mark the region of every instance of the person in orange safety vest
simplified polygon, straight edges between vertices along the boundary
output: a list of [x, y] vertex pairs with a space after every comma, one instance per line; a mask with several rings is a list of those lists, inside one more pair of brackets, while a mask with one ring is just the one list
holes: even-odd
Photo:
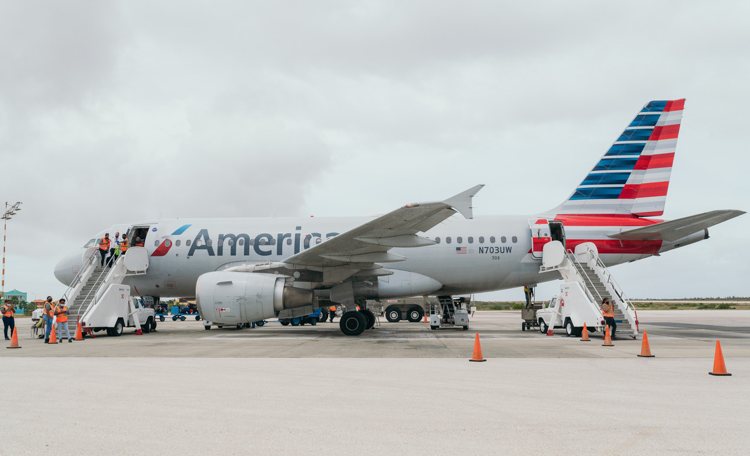
[[98, 244], [99, 252], [101, 256], [101, 266], [104, 267], [106, 258], [108, 255], [110, 250], [111, 242], [109, 237], [109, 233], [105, 233], [104, 237], [100, 239]]
[[607, 326], [610, 326], [610, 334], [612, 339], [615, 340], [615, 334], [617, 325], [615, 320], [614, 307], [609, 298], [605, 297], [602, 302], [601, 311]]
[[58, 305], [54, 308], [54, 313], [57, 318], [57, 332], [58, 342], [61, 342], [63, 338], [62, 335], [64, 329], [69, 343], [72, 343], [73, 339], [72, 339], [68, 325], [68, 307], [65, 305], [66, 301], [64, 298], [60, 298]]
[[2, 312], [2, 317], [4, 328], [4, 332], [5, 340], [10, 340], [9, 333], [11, 337], [15, 326], [15, 321], [14, 317], [15, 313], [15, 309], [12, 300], [5, 300], [3, 305], [0, 309], [0, 312]]

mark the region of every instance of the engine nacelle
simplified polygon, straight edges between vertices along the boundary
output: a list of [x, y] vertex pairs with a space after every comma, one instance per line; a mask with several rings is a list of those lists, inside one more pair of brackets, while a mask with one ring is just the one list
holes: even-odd
[[203, 318], [214, 323], [230, 325], [251, 322], [274, 317], [282, 310], [311, 304], [313, 300], [313, 291], [295, 288], [288, 284], [289, 277], [271, 274], [217, 271], [203, 274], [198, 279], [196, 285], [196, 303]]

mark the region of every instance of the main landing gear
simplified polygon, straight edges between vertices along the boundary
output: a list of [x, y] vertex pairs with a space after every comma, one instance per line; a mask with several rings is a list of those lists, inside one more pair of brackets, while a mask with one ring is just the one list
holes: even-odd
[[375, 321], [375, 316], [372, 311], [366, 309], [364, 310], [352, 310], [344, 312], [340, 319], [340, 329], [345, 335], [352, 336], [356, 336], [362, 334], [365, 330], [373, 328]]

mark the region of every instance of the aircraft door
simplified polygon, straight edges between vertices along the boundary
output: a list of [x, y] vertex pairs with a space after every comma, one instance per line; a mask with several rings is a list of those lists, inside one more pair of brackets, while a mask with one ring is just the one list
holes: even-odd
[[533, 258], [541, 259], [544, 245], [552, 240], [550, 230], [550, 225], [547, 219], [537, 219], [530, 224], [531, 232], [531, 254]]
[[566, 239], [564, 227], [563, 223], [559, 221], [549, 221], [550, 234], [551, 240], [556, 241], [560, 241], [564, 248], [566, 245]]

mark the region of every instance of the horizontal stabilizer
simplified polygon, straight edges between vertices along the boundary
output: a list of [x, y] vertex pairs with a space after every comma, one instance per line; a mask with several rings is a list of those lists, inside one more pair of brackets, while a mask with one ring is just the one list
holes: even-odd
[[707, 212], [648, 226], [627, 231], [611, 235], [608, 237], [624, 240], [653, 240], [674, 241], [746, 213], [744, 211], [736, 210], [715, 210]]

